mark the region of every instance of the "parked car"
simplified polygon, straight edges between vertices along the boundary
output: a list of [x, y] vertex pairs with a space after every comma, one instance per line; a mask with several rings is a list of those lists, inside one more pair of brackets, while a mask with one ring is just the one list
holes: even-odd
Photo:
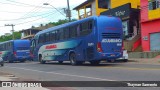
[[128, 54], [127, 50], [123, 50], [123, 56], [117, 59], [116, 61], [121, 60], [125, 62], [129, 61], [128, 60]]
[[0, 56], [0, 65], [3, 66], [4, 66], [4, 62], [2, 58]]

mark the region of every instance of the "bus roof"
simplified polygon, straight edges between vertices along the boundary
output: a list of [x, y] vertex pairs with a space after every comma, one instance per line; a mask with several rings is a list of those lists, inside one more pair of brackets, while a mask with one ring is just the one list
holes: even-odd
[[0, 43], [1, 44], [9, 42], [20, 41], [30, 41], [26, 39], [15, 39], [17, 40], [12, 40], [1, 42]]
[[[56, 26], [46, 29], [43, 30], [39, 32], [34, 36], [36, 36], [40, 34], [41, 34], [52, 31], [53, 30], [59, 29], [59, 28], [68, 26], [69, 25], [74, 25], [74, 24], [83, 22], [89, 20], [93, 19], [97, 19], [99, 17], [109, 17], [109, 18], [113, 16], [109, 16], [101, 15], [99, 16], [93, 16], [79, 20], [72, 22], [67, 23], [60, 25]], [[114, 18], [115, 18], [115, 17], [114, 16]], [[116, 18], [117, 18], [117, 17], [116, 16]]]
[[77, 23], [78, 22], [82, 22], [88, 20], [97, 18], [99, 16], [93, 16], [83, 19], [72, 22], [67, 23], [60, 25], [56, 26], [46, 29], [43, 30], [37, 33], [35, 36], [43, 33], [52, 31], [54, 29], [59, 29], [60, 27], [64, 27], [69, 25], [73, 25]]

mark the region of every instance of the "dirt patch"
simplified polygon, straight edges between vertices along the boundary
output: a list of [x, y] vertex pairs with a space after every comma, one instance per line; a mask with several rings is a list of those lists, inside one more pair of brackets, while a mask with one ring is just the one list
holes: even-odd
[[160, 59], [158, 58], [150, 58], [152, 59], [148, 58], [143, 58], [139, 59], [140, 58], [136, 59], [130, 59], [129, 58], [128, 63], [133, 63], [137, 64], [135, 63], [140, 64], [160, 64]]

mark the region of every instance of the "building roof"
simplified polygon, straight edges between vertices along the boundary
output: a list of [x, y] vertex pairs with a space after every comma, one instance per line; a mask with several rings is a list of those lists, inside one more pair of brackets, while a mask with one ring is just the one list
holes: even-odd
[[82, 7], [91, 2], [96, 1], [94, 0], [88, 0], [79, 5], [72, 9], [75, 10], [76, 10]]
[[31, 29], [24, 29], [19, 32], [22, 32], [31, 30], [38, 31], [42, 31], [39, 29], [35, 29], [29, 28]]

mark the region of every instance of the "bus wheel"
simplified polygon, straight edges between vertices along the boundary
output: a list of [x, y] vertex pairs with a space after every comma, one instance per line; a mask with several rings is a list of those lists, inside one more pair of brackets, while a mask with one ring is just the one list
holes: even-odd
[[90, 61], [90, 64], [93, 65], [99, 65], [100, 61]]
[[122, 61], [127, 62], [128, 62], [128, 59], [125, 59]]
[[13, 61], [8, 61], [9, 63], [13, 63]]
[[42, 56], [40, 54], [39, 58], [39, 62], [42, 64], [45, 64], [47, 62], [42, 60]]
[[59, 64], [62, 64], [64, 62], [62, 61], [58, 61]]
[[75, 53], [71, 53], [69, 57], [69, 58], [71, 65], [77, 65], [79, 63], [76, 61], [76, 57]]
[[27, 60], [21, 60], [23, 61], [19, 61], [22, 63], [23, 63]]
[[1, 66], [4, 66], [4, 63], [2, 63]]

